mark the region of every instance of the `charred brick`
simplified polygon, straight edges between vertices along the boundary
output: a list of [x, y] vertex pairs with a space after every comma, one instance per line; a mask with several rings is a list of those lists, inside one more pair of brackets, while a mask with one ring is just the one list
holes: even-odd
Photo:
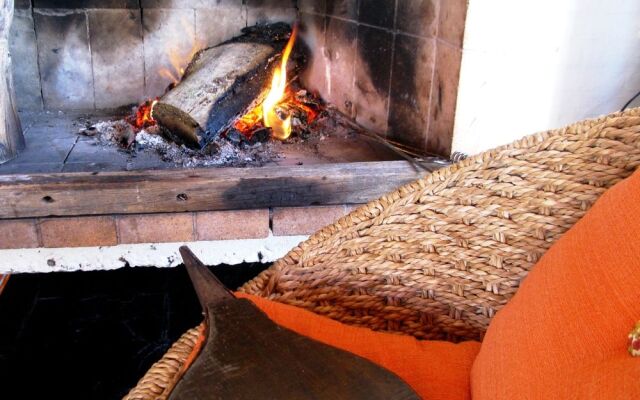
[[433, 40], [423, 39], [402, 35], [396, 37], [390, 97], [389, 132], [392, 138], [420, 149], [425, 149], [429, 109], [430, 96], [434, 63], [434, 54], [435, 44]]
[[[360, 0], [359, 5], [359, 21], [368, 24], [391, 29], [393, 28], [395, 13], [395, 1], [383, 0]], [[413, 0], [409, 1], [400, 1], [400, 3], [412, 3]]]
[[396, 26], [398, 30], [408, 33], [426, 37], [434, 37], [437, 31], [438, 17], [438, 0], [412, 0], [410, 1], [399, 1], [398, 4]]
[[357, 20], [358, 8], [358, 0], [326, 0], [326, 13], [329, 15], [353, 20]]

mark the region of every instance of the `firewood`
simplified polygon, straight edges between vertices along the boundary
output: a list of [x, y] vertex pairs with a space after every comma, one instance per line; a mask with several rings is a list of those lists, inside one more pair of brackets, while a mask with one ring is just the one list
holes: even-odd
[[216, 136], [233, 120], [238, 116], [259, 96], [271, 77], [277, 60], [277, 56], [284, 46], [291, 28], [285, 24], [273, 24], [273, 25], [245, 28], [244, 34], [220, 45], [197, 52], [186, 70], [180, 82], [163, 95], [154, 106], [152, 116], [160, 126], [170, 131], [189, 147], [199, 149]]

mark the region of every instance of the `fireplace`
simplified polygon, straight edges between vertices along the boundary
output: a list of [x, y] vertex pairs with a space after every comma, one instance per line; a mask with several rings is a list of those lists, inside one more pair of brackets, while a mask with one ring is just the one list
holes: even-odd
[[[466, 1], [418, 0], [414, 1], [374, 0], [313, 1], [271, 0], [16, 0], [10, 42], [15, 100], [27, 145], [15, 158], [0, 165], [0, 194], [9, 201], [0, 206], [0, 229], [6, 236], [0, 248], [34, 247], [39, 248], [113, 246], [130, 243], [174, 242], [244, 238], [205, 233], [205, 213], [255, 212], [266, 228], [258, 229], [260, 235], [293, 235], [310, 233], [310, 227], [291, 231], [274, 226], [285, 208], [303, 218], [306, 206], [327, 210], [328, 221], [429, 171], [445, 165], [450, 154], [466, 8]], [[175, 157], [132, 149], [130, 142], [125, 147], [102, 143], [94, 135], [110, 121], [120, 121], [136, 112], [134, 107], [163, 97], [179, 81], [194, 53], [240, 36], [244, 28], [282, 22], [299, 26], [298, 45], [307, 58], [292, 75], [302, 103], [318, 101], [323, 118], [310, 129], [310, 139], [296, 133], [289, 142], [266, 138], [246, 146], [251, 152], [228, 164], [201, 157], [200, 147]], [[168, 231], [180, 221], [194, 220], [191, 230], [179, 236], [146, 235], [127, 241], [126, 226], [152, 222], [154, 218], [169, 218], [164, 226]], [[56, 224], [62, 232], [91, 225], [93, 231], [109, 230], [100, 237], [49, 242], [48, 238], [61, 236], [47, 230]], [[266, 92], [272, 73], [270, 69], [268, 82], [258, 92]]]

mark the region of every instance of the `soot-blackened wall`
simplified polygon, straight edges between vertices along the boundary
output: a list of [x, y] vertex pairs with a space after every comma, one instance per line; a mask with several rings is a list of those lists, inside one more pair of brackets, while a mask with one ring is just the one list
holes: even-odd
[[467, 0], [300, 0], [298, 4], [305, 38], [312, 48], [315, 58], [304, 79], [307, 86], [315, 89], [362, 125], [419, 149], [444, 155], [450, 154], [467, 4]]

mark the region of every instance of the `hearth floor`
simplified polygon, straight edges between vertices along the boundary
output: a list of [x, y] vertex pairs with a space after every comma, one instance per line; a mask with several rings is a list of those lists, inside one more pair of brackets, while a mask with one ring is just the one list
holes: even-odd
[[[106, 172], [181, 168], [171, 161], [163, 161], [158, 154], [146, 151], [133, 154], [117, 147], [101, 145], [94, 138], [77, 134], [80, 130], [96, 122], [122, 118], [100, 112], [84, 113], [46, 111], [34, 113], [21, 113], [20, 115], [27, 147], [15, 159], [0, 165], [0, 175], [7, 174], [55, 173], [68, 172]], [[306, 165], [351, 162], [399, 160], [399, 157], [378, 143], [358, 135], [338, 135], [312, 145], [277, 143], [277, 152], [282, 156], [265, 164], [273, 166]]]

